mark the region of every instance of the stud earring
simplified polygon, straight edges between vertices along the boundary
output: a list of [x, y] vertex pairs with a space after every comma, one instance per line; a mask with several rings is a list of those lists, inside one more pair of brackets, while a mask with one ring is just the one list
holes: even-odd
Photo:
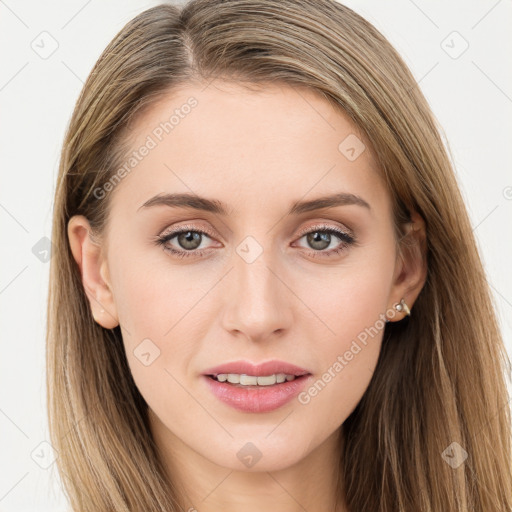
[[404, 299], [402, 298], [399, 303], [394, 306], [395, 310], [399, 312], [403, 312], [408, 316], [410, 316], [410, 310]]
[[101, 309], [100, 313], [102, 314], [106, 311], [104, 309]]

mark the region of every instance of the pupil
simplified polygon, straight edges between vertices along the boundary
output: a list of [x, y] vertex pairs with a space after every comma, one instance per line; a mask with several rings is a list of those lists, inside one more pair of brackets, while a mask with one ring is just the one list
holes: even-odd
[[193, 249], [197, 248], [200, 244], [201, 238], [201, 234], [193, 231], [183, 232], [179, 237], [179, 241], [183, 248], [188, 249]]
[[330, 242], [331, 235], [329, 233], [321, 232], [315, 232], [308, 235], [308, 241], [312, 246], [313, 248], [318, 249], [324, 249], [329, 246]]

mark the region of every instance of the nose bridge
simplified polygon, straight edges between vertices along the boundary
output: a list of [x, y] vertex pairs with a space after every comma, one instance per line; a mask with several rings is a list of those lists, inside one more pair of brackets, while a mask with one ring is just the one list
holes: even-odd
[[271, 335], [274, 331], [287, 328], [290, 320], [289, 299], [286, 292], [286, 288], [276, 275], [279, 266], [270, 247], [265, 249], [256, 238], [248, 236], [235, 249], [233, 256], [233, 270], [231, 274], [235, 284], [232, 288], [232, 296], [226, 301], [225, 328], [242, 332], [249, 338], [253, 340], [262, 339]]

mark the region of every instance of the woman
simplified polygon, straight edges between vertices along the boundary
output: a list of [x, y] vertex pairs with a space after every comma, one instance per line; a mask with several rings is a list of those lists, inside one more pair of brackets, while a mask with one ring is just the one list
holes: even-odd
[[51, 434], [62, 479], [74, 511], [198, 510], [420, 511], [503, 511], [512, 509], [510, 422], [505, 377], [509, 367], [468, 216], [432, 114], [405, 63], [377, 30], [350, 9], [330, 0], [193, 0], [181, 8], [163, 5], [147, 10], [126, 25], [105, 50], [89, 76], [74, 111], [64, 145], [55, 200], [53, 240], [61, 250], [52, 258], [48, 330], [48, 390]]

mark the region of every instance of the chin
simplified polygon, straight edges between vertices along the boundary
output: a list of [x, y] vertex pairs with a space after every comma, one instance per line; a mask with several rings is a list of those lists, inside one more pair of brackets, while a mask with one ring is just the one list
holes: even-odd
[[[252, 436], [235, 437], [224, 443], [220, 440], [216, 441], [210, 438], [210, 443], [221, 448], [212, 452], [200, 452], [206, 458], [215, 464], [234, 471], [263, 472], [284, 470], [296, 464], [308, 455], [308, 448], [312, 444], [305, 441], [303, 433], [298, 432], [293, 436], [286, 432], [282, 432], [280, 436], [272, 434], [270, 429], [266, 429], [264, 434], [257, 436]], [[204, 449], [204, 444], [200, 447]]]

